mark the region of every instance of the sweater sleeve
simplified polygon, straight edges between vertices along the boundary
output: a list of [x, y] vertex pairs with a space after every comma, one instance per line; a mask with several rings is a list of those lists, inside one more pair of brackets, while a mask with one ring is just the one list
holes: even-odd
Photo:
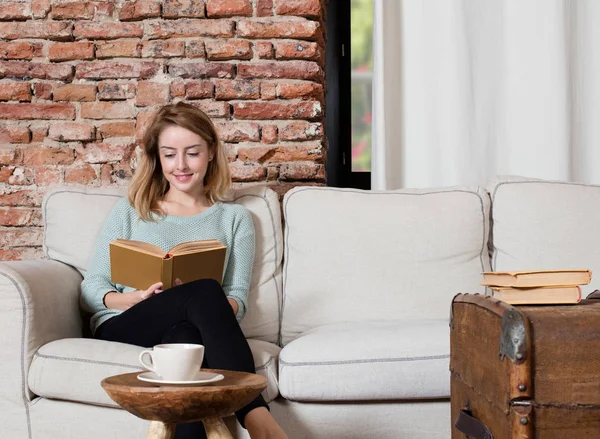
[[248, 303], [248, 295], [250, 287], [255, 248], [255, 235], [254, 224], [250, 213], [245, 208], [240, 208], [240, 214], [236, 216], [236, 221], [234, 226], [232, 242], [227, 266], [223, 281], [223, 289], [226, 295], [234, 299], [238, 304], [239, 308], [236, 316], [239, 321], [244, 317], [247, 311]]
[[95, 250], [81, 285], [82, 295], [81, 293], [80, 304], [83, 310], [93, 314], [106, 309], [103, 300], [106, 293], [110, 291], [121, 291], [121, 289], [110, 280], [110, 260], [109, 243], [118, 238], [128, 238], [130, 231], [130, 219], [128, 211], [129, 205], [126, 198], [119, 200], [109, 215], [97, 240]]

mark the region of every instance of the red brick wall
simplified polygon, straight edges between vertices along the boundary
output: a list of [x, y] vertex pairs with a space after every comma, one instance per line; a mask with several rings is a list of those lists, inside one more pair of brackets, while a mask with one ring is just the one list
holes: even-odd
[[324, 100], [324, 29], [323, 0], [140, 0], [136, 1], [0, 0], [0, 260], [37, 258], [41, 256], [41, 200], [48, 188], [59, 185], [80, 184], [95, 186], [126, 185], [131, 177], [131, 157], [151, 113], [161, 104], [183, 100], [198, 105], [216, 121], [226, 146], [234, 180], [241, 184], [268, 183], [281, 194], [295, 184], [318, 183], [324, 180], [323, 120]]

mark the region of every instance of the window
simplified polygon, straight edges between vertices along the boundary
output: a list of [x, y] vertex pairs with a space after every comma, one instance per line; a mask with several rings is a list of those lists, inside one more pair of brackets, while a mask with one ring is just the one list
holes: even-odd
[[372, 39], [373, 17], [373, 9], [372, 0], [330, 0], [327, 5], [326, 88], [326, 129], [329, 149], [327, 163], [328, 186], [370, 188], [371, 150], [372, 79], [373, 51]]

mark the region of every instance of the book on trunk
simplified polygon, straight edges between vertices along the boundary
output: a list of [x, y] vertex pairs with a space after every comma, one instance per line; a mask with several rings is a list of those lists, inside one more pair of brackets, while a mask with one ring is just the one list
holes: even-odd
[[573, 286], [590, 284], [591, 278], [591, 271], [588, 269], [570, 269], [566, 270], [548, 270], [526, 271], [498, 272], [483, 272], [483, 280], [481, 285], [492, 287], [515, 287], [526, 288], [560, 286]]
[[175, 279], [180, 279], [183, 284], [200, 279], [214, 279], [221, 283], [223, 276], [224, 265], [227, 247], [217, 240], [208, 240], [187, 242], [176, 245], [167, 252], [155, 245], [135, 240], [118, 239], [110, 243], [111, 280], [115, 283], [141, 290], [145, 290], [155, 283], [160, 282], [164, 283], [162, 289], [167, 289], [174, 285]]
[[581, 298], [581, 290], [579, 286], [562, 286], [558, 287], [522, 288], [498, 288], [492, 287], [492, 297], [512, 305], [539, 304], [575, 304], [580, 302]]

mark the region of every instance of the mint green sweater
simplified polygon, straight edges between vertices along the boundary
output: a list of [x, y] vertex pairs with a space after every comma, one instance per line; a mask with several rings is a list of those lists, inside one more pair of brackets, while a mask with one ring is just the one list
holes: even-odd
[[185, 217], [179, 216], [166, 216], [155, 222], [147, 222], [141, 221], [135, 209], [124, 198], [119, 200], [109, 215], [98, 239], [95, 251], [82, 284], [81, 306], [86, 311], [93, 314], [91, 320], [91, 329], [94, 334], [98, 326], [110, 318], [121, 313], [119, 310], [107, 309], [103, 302], [104, 295], [111, 290], [129, 294], [134, 288], [113, 284], [110, 279], [110, 266], [109, 243], [118, 238], [142, 241], [156, 245], [166, 252], [175, 245], [190, 241], [210, 239], [219, 239], [227, 248], [222, 286], [226, 295], [236, 300], [239, 306], [237, 317], [238, 321], [242, 319], [247, 310], [247, 298], [250, 285], [255, 243], [254, 225], [250, 213], [241, 205], [218, 202], [200, 214]]

